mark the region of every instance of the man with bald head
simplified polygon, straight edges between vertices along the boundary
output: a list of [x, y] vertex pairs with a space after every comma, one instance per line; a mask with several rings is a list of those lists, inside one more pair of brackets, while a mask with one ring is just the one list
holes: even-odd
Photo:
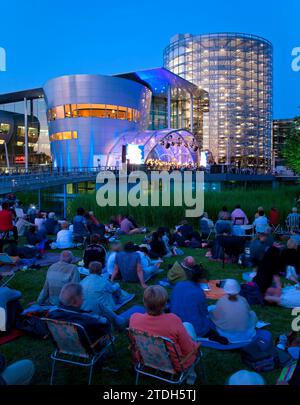
[[175, 284], [180, 281], [185, 281], [189, 279], [190, 279], [193, 269], [196, 264], [195, 258], [191, 256], [187, 256], [180, 262], [176, 261], [168, 272], [167, 276], [168, 280], [171, 284]]
[[[92, 344], [98, 341], [103, 336], [110, 332], [110, 324], [107, 318], [93, 314], [81, 309], [83, 301], [83, 289], [81, 284], [77, 283], [67, 283], [62, 287], [59, 297], [59, 305], [50, 311], [49, 310], [48, 318], [58, 320], [75, 323], [81, 325], [85, 330]], [[102, 348], [95, 345], [95, 351]], [[83, 334], [81, 337], [84, 338]], [[79, 334], [81, 333], [79, 329]]]
[[59, 295], [64, 285], [71, 282], [79, 283], [80, 279], [80, 275], [76, 265], [72, 264], [73, 256], [72, 251], [64, 250], [60, 256], [60, 260], [56, 263], [52, 264], [49, 268], [47, 272], [46, 279], [44, 286], [37, 300], [38, 304], [43, 305], [58, 305], [59, 301]]

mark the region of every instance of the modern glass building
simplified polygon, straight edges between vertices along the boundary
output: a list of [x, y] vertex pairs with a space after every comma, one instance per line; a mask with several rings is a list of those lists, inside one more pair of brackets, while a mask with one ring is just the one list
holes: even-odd
[[252, 35], [236, 33], [218, 33], [201, 35], [179, 34], [171, 38], [170, 44], [164, 49], [164, 66], [171, 71], [206, 90], [209, 94], [209, 114], [204, 115], [203, 149], [210, 151], [216, 163], [225, 163], [243, 167], [253, 167], [264, 170], [271, 168], [272, 150], [272, 65], [273, 53], [272, 44], [263, 38]]
[[275, 167], [280, 166], [285, 166], [285, 160], [283, 154], [284, 145], [286, 138], [288, 134], [295, 126], [295, 121], [292, 119], [279, 119], [273, 121], [273, 151], [274, 165]]
[[[34, 117], [39, 123], [39, 132], [43, 131], [50, 146], [53, 166], [66, 169], [105, 166], [118, 166], [127, 159], [132, 163], [144, 163], [149, 159], [154, 159], [185, 164], [199, 163], [203, 129], [203, 114], [207, 109], [208, 94], [204, 90], [169, 71], [163, 68], [158, 68], [135, 72], [125, 73], [112, 76], [82, 74], [63, 76], [49, 80], [41, 88], [0, 95], [0, 108], [6, 114], [19, 112], [21, 122], [27, 117], [27, 132], [30, 136], [30, 120]], [[24, 142], [20, 146], [23, 160], [26, 155], [26, 146]], [[33, 151], [27, 149], [30, 155], [29, 164], [36, 161], [32, 161]], [[11, 156], [11, 161], [17, 163]]]

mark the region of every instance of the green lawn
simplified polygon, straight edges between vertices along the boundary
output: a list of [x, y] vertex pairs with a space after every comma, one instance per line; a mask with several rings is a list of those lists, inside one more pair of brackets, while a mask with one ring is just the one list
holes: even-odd
[[[8, 363], [26, 357], [33, 360], [36, 366], [36, 373], [33, 384], [48, 384], [50, 375], [50, 362], [49, 355], [52, 349], [52, 345], [49, 339], [41, 340], [25, 336], [19, 338], [12, 342], [1, 346], [0, 352], [6, 356]], [[208, 384], [225, 384], [228, 377], [233, 373], [245, 367], [240, 360], [239, 352], [221, 352], [203, 348], [204, 356], [204, 362], [206, 370]], [[131, 361], [126, 334], [124, 332], [116, 336], [116, 345], [118, 356], [117, 365], [119, 372], [101, 371], [95, 372], [93, 384], [134, 384], [134, 374], [131, 367]], [[23, 292], [22, 303], [24, 307], [29, 303], [36, 299], [44, 281], [47, 269], [43, 268], [39, 270], [29, 270], [25, 272], [19, 271], [11, 283], [11, 287], [18, 289]], [[275, 336], [290, 329], [292, 319], [290, 310], [276, 307], [258, 307], [254, 308], [259, 318], [272, 323], [269, 329]], [[184, 249], [186, 254], [194, 255], [198, 261], [204, 264], [209, 271], [211, 279], [219, 279], [233, 277], [241, 280], [242, 270], [235, 265], [226, 265], [223, 270], [221, 263], [209, 262], [204, 256], [206, 250], [198, 250]], [[87, 372], [81, 368], [57, 365], [56, 384], [86, 384], [87, 378]], [[142, 289], [137, 285], [121, 283], [123, 288], [136, 295], [135, 304], [142, 304]], [[268, 384], [274, 384], [279, 373], [279, 369], [273, 372], [263, 373]], [[166, 270], [168, 264], [175, 261], [176, 257], [165, 260], [164, 266]], [[166, 271], [151, 282], [155, 283], [160, 278], [165, 278]], [[135, 236], [130, 238], [137, 242], [141, 241], [142, 236]], [[146, 384], [155, 382], [145, 378], [140, 381]], [[74, 254], [78, 256], [82, 256], [82, 251], [75, 249]], [[201, 381], [197, 380], [197, 384], [201, 384]]]

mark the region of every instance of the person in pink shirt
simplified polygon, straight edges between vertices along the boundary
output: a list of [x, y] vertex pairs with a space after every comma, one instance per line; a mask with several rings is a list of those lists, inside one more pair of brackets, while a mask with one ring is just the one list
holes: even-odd
[[121, 218], [120, 226], [120, 230], [122, 234], [132, 235], [133, 234], [143, 233], [144, 232], [144, 228], [140, 228], [136, 227], [133, 223], [128, 217], [125, 216]]
[[[150, 335], [166, 337], [170, 339], [175, 343], [176, 349], [181, 360], [183, 360], [188, 356], [183, 365], [184, 369], [189, 368], [195, 361], [198, 354], [199, 344], [193, 341], [191, 337], [187, 332], [180, 318], [172, 313], [163, 313], [168, 299], [168, 293], [162, 286], [156, 285], [152, 285], [145, 289], [144, 294], [144, 304], [147, 312], [144, 314], [136, 313], [131, 316], [129, 324], [129, 329], [133, 329], [138, 331], [145, 332]], [[170, 350], [174, 368], [178, 372], [180, 369], [176, 355]]]
[[235, 225], [247, 225], [249, 222], [247, 216], [243, 210], [242, 210], [240, 205], [236, 205], [235, 209], [232, 211], [231, 216], [232, 223]]

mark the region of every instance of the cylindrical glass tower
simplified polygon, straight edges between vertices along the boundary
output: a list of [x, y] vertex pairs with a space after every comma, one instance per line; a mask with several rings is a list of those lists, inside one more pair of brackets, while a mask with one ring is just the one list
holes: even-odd
[[164, 67], [209, 92], [209, 113], [204, 114], [203, 149], [210, 151], [216, 163], [226, 163], [235, 165], [239, 167], [250, 167], [263, 170], [271, 169], [272, 129], [272, 101], [273, 51], [272, 44], [263, 38], [248, 34], [232, 33], [216, 33], [203, 35], [179, 34], [173, 37], [164, 51]]

